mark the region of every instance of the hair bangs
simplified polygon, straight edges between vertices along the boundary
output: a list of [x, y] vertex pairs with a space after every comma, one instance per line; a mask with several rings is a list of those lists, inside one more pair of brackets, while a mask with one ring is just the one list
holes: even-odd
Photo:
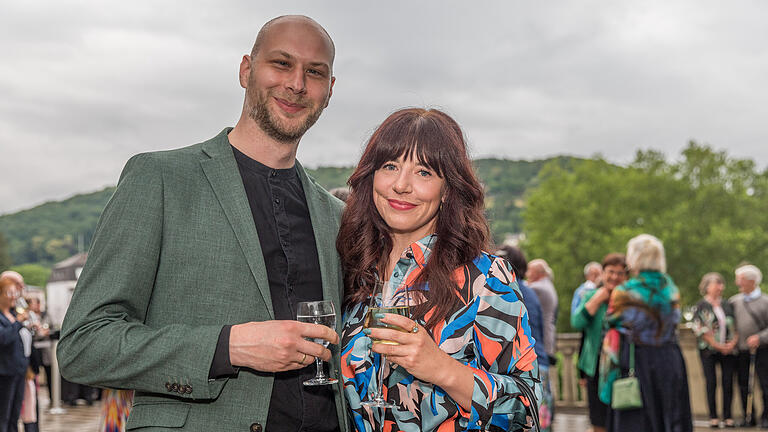
[[441, 160], [445, 157], [445, 143], [447, 139], [444, 132], [430, 119], [415, 112], [406, 112], [391, 121], [383, 124], [376, 139], [377, 143], [373, 146], [372, 163], [374, 171], [381, 168], [386, 162], [399, 160], [402, 156], [403, 160], [416, 160], [420, 164], [436, 172], [437, 176], [444, 177], [444, 165]]

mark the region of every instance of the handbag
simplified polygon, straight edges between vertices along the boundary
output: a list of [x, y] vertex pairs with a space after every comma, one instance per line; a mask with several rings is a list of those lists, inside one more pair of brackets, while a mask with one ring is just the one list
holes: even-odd
[[634, 343], [630, 343], [629, 372], [628, 377], [615, 380], [612, 386], [612, 395], [611, 408], [615, 410], [625, 410], [643, 408], [642, 396], [641, 396], [639, 380], [635, 375], [634, 366]]
[[[533, 389], [517, 374], [513, 374], [511, 375], [517, 386], [522, 396], [529, 402], [526, 406], [526, 415], [531, 418], [532, 425], [530, 430], [540, 432], [541, 430], [539, 415], [539, 410], [536, 396]], [[536, 382], [541, 382], [541, 381], [531, 376], [532, 379]]]

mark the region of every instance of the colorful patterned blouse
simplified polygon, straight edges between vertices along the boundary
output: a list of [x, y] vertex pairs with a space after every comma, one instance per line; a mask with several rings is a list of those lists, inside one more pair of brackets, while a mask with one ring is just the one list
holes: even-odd
[[[707, 350], [716, 351], [706, 342], [702, 336], [708, 332], [712, 332], [715, 342], [720, 343], [730, 342], [734, 337], [736, 333], [733, 306], [725, 300], [720, 301], [721, 308], [723, 315], [724, 323], [719, 320], [713, 306], [705, 298], [697, 303], [695, 310], [692, 329], [698, 340], [698, 346], [700, 350]], [[734, 348], [734, 354], [739, 349]], [[725, 340], [721, 335], [725, 333]], [[723, 331], [724, 326], [725, 332]]]
[[[351, 409], [352, 422], [356, 431], [438, 431], [485, 430], [497, 431], [520, 430], [527, 422], [525, 407], [529, 402], [522, 396], [511, 374], [518, 374], [534, 389], [537, 399], [541, 399], [541, 387], [533, 380], [539, 375], [526, 311], [510, 265], [501, 258], [483, 252], [470, 264], [457, 269], [454, 274], [461, 306], [431, 332], [435, 341], [444, 352], [473, 369], [475, 378], [471, 410], [465, 410], [440, 388], [417, 379], [401, 367], [385, 362], [383, 395], [388, 401], [398, 405], [392, 409], [361, 407], [361, 402], [372, 398], [376, 391], [375, 373], [381, 365], [381, 356], [368, 349], [370, 339], [362, 331], [368, 304], [358, 304], [345, 311], [341, 340], [342, 347], [341, 368], [345, 394]], [[429, 236], [409, 246], [390, 275], [390, 280], [411, 285], [426, 264], [434, 236]], [[423, 326], [425, 319], [412, 317]]]

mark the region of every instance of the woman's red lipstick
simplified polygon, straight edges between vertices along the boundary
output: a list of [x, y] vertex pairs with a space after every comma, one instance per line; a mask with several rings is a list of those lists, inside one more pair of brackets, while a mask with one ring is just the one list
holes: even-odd
[[388, 202], [391, 207], [397, 210], [403, 210], [401, 211], [409, 210], [416, 207], [416, 205], [408, 202], [391, 199], [388, 199]]

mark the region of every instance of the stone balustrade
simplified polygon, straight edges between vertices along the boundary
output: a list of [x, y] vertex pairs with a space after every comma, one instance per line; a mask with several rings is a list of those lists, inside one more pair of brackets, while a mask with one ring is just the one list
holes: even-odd
[[[557, 406], [574, 408], [586, 407], [586, 399], [579, 385], [579, 376], [576, 364], [580, 342], [581, 333], [558, 333], [557, 346], [558, 353], [562, 355], [562, 360], [557, 366], [560, 380], [552, 379], [551, 383]], [[695, 336], [689, 328], [681, 325], [679, 333], [679, 340], [687, 368], [691, 407], [695, 417], [707, 417], [706, 388]], [[742, 414], [738, 386], [734, 377], [733, 417], [740, 420]], [[756, 379], [755, 388], [756, 414], [762, 413], [762, 398], [759, 386]], [[718, 386], [718, 410], [721, 415], [722, 409], [722, 399], [721, 388]], [[551, 377], [554, 372], [550, 371]]]

